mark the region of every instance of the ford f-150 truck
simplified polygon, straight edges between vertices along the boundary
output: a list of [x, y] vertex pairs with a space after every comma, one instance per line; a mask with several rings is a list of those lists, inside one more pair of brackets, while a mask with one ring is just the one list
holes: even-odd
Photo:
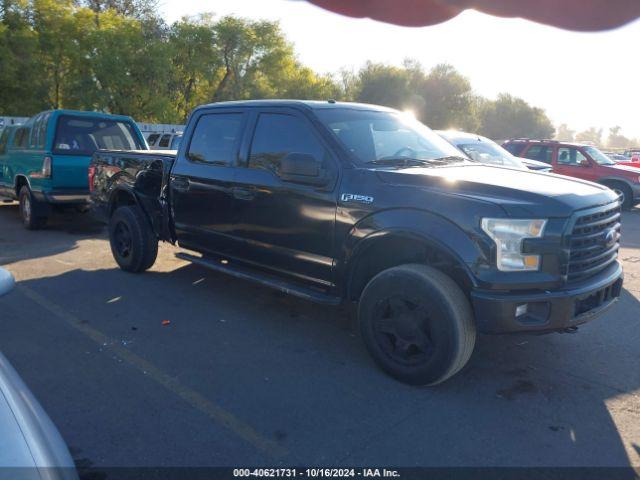
[[177, 253], [178, 257], [214, 270], [252, 280], [302, 298], [328, 304], [355, 304], [363, 341], [375, 361], [390, 375], [410, 384], [438, 384], [459, 371], [472, 355], [477, 331], [487, 333], [573, 331], [614, 304], [622, 289], [622, 268], [618, 262], [621, 210], [618, 196], [605, 186], [555, 175], [480, 164], [460, 155], [457, 149], [416, 120], [394, 110], [376, 106], [333, 102], [248, 101], [211, 104], [197, 108], [191, 115], [178, 154], [96, 151], [89, 172], [93, 203], [108, 221], [112, 254], [123, 271], [140, 272], [153, 266], [161, 239], [195, 253]]

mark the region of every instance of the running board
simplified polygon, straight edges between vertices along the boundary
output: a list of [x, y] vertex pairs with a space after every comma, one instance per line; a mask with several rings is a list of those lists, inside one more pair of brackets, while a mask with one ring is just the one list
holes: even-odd
[[216, 271], [228, 274], [238, 278], [255, 282], [260, 284], [306, 300], [318, 303], [330, 305], [339, 305], [341, 301], [340, 297], [334, 296], [309, 288], [287, 282], [273, 276], [238, 266], [232, 266], [231, 263], [222, 263], [226, 260], [221, 259], [217, 261], [180, 252], [175, 254], [176, 257], [207, 268]]

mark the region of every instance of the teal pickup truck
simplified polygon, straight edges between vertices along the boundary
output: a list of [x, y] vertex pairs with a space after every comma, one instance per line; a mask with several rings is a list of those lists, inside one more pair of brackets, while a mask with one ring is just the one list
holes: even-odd
[[100, 149], [121, 150], [143, 150], [148, 148], [144, 138], [135, 123], [130, 117], [91, 112], [64, 110], [40, 112], [22, 125], [6, 127], [0, 135], [0, 198], [19, 200], [21, 217], [25, 227], [29, 229], [38, 229], [45, 226], [52, 206], [73, 207], [82, 210], [88, 206], [89, 195], [88, 166], [95, 151]]

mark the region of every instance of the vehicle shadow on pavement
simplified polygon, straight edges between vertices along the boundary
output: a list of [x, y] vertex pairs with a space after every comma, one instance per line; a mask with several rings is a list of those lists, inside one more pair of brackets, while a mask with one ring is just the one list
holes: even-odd
[[[58, 254], [76, 248], [77, 239], [102, 237], [106, 227], [99, 222], [89, 213], [81, 213], [73, 211], [54, 212], [51, 216], [47, 225], [42, 231], [27, 231], [21, 223], [18, 205], [14, 204], [0, 204], [0, 223], [3, 227], [0, 231], [0, 265], [4, 265], [25, 259], [40, 258]], [[25, 243], [24, 239], [25, 235], [33, 236], [35, 241]]]
[[[115, 269], [73, 270], [60, 275], [21, 282], [15, 293], [0, 300], [0, 307], [10, 315], [0, 322], [0, 347], [21, 373], [70, 444], [97, 465], [228, 465], [281, 464], [510, 467], [626, 467], [639, 463], [637, 422], [640, 415], [637, 318], [640, 302], [625, 290], [618, 305], [603, 317], [580, 328], [577, 334], [533, 336], [481, 336], [469, 365], [459, 374], [439, 387], [417, 388], [400, 384], [378, 370], [365, 351], [345, 309], [318, 306], [271, 290], [189, 264], [168, 272], [151, 271], [137, 276]], [[287, 450], [282, 458], [266, 457], [224, 425], [194, 408], [115, 350], [124, 348], [184, 388], [192, 389]], [[25, 313], [25, 298], [46, 298]], [[103, 337], [85, 332], [88, 327]], [[100, 346], [95, 339], [109, 338]]]

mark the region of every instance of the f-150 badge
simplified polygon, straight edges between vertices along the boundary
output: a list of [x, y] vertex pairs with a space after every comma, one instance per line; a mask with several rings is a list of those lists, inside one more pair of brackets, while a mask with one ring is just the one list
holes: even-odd
[[373, 203], [374, 197], [363, 195], [347, 193], [341, 194], [341, 200], [344, 202], [358, 202], [362, 203], [369, 204]]

